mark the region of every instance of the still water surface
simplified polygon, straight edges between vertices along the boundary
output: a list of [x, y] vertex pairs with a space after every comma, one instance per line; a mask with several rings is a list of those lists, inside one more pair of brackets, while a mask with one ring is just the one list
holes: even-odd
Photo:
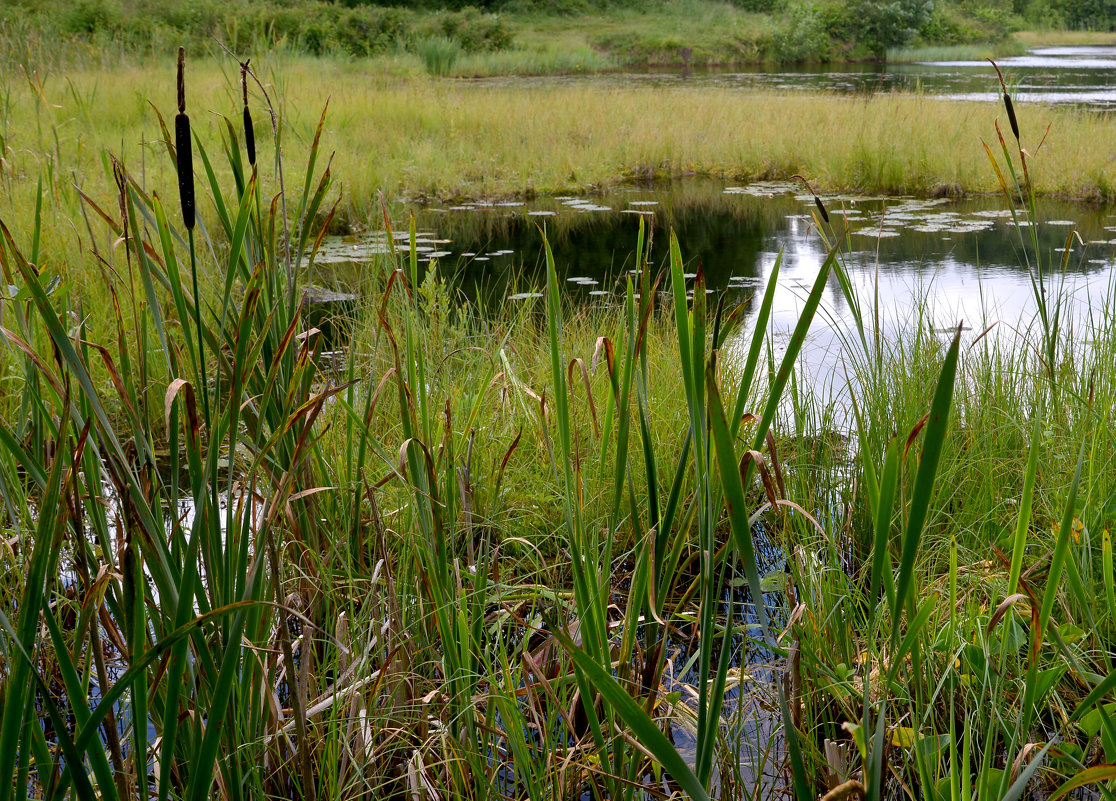
[[[565, 76], [509, 77], [469, 80], [480, 84], [540, 86], [571, 83], [610, 86], [708, 86], [742, 90], [807, 91], [863, 94], [884, 91], [917, 91], [947, 99], [1000, 101], [1000, 86], [988, 61], [969, 61], [843, 64], [832, 66], [804, 66], [685, 70], [676, 68]], [[1100, 46], [1049, 47], [1036, 49], [1023, 55], [998, 59], [1015, 101], [1071, 104], [1102, 111], [1116, 109], [1116, 44]]]
[[[669, 230], [678, 235], [689, 281], [701, 269], [713, 294], [727, 293], [729, 301], [748, 302], [763, 291], [781, 253], [772, 329], [776, 343], [786, 339], [828, 250], [818, 230], [813, 198], [794, 185], [766, 183], [738, 186], [707, 179], [690, 179], [649, 187], [619, 187], [601, 196], [544, 198], [529, 202], [473, 203], [452, 207], [395, 205], [396, 231], [406, 231], [409, 211], [416, 215], [420, 262], [454, 279], [464, 296], [480, 306], [539, 303], [544, 282], [543, 229], [551, 242], [561, 279], [570, 297], [584, 304], [617, 305], [632, 274], [639, 217], [654, 228], [650, 264], [656, 274], [667, 269]], [[1032, 232], [1051, 287], [1063, 274], [1072, 317], [1078, 324], [1099, 320], [1105, 311], [1116, 266], [1116, 208], [1056, 200], [1040, 200], [1037, 221], [1018, 211], [1014, 220], [1002, 195], [962, 199], [938, 199], [826, 196], [830, 219], [826, 234], [842, 238], [841, 260], [865, 308], [878, 296], [884, 334], [918, 325], [943, 334], [962, 323], [974, 336], [995, 321], [1025, 327], [1036, 313], [1031, 274], [1035, 261]], [[835, 278], [831, 278], [804, 353], [804, 371], [821, 390], [834, 381], [842, 383], [841, 346], [852, 330], [853, 313]], [[362, 275], [389, 246], [383, 232], [329, 241], [317, 258], [314, 280], [342, 288], [359, 286]], [[407, 235], [396, 233], [401, 248]]]

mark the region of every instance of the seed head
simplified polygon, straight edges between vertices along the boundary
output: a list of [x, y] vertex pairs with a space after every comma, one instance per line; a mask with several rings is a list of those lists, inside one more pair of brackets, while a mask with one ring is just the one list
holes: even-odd
[[825, 207], [820, 198], [815, 195], [814, 198], [815, 203], [821, 214], [824, 221], [828, 224], [830, 221], [829, 215]]
[[190, 125], [189, 119], [185, 111], [184, 64], [185, 57], [184, 48], [180, 47], [178, 55], [177, 83], [179, 112], [175, 117], [176, 154], [180, 199], [184, 225], [191, 231], [195, 224], [195, 196]]
[[243, 104], [243, 121], [246, 145], [249, 163], [254, 167], [256, 163], [254, 128], [248, 104], [247, 73], [249, 62], [246, 61], [241, 64], [241, 73]]
[[990, 57], [989, 60], [996, 72], [1001, 86], [1002, 94], [1009, 121], [1013, 134], [1018, 142], [1020, 137], [1018, 124], [1013, 104], [1001, 72], [998, 66]]
[[1017, 120], [1011, 97], [1006, 91], [1003, 95], [1003, 97], [1011, 129], [1018, 142], [1020, 138], [1020, 134]]

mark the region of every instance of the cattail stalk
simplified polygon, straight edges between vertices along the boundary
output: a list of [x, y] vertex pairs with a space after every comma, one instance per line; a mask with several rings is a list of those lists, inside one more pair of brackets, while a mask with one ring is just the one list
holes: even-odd
[[185, 51], [181, 46], [178, 51], [177, 74], [177, 89], [178, 111], [175, 120], [176, 144], [176, 157], [179, 181], [180, 199], [184, 224], [187, 229], [190, 252], [190, 264], [194, 298], [194, 312], [197, 341], [199, 374], [206, 424], [211, 424], [208, 397], [208, 384], [205, 366], [205, 353], [200, 314], [201, 301], [198, 282], [194, 234], [196, 218], [196, 207], [189, 118], [186, 113], [184, 73]]

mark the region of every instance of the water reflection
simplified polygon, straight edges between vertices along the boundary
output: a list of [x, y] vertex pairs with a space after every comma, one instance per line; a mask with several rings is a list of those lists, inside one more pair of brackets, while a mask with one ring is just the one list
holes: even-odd
[[[952, 99], [999, 101], [999, 87], [986, 61], [940, 61], [936, 62], [840, 64], [830, 68], [814, 66], [764, 67], [721, 69], [653, 69], [602, 74], [471, 79], [470, 83], [493, 85], [538, 86], [572, 83], [608, 86], [707, 86], [734, 89], [852, 93], [915, 91]], [[1010, 80], [1015, 101], [1073, 104], [1099, 110], [1116, 109], [1116, 46], [1044, 47], [1023, 55], [998, 60]]]
[[[411, 209], [417, 215], [419, 261], [454, 277], [462, 295], [484, 309], [505, 303], [538, 302], [545, 278], [541, 230], [546, 229], [566, 293], [586, 304], [617, 304], [633, 271], [636, 235], [641, 217], [653, 230], [649, 264], [656, 273], [667, 270], [669, 230], [678, 235], [688, 277], [703, 270], [709, 290], [741, 303], [762, 290], [782, 252], [772, 331], [776, 343], [787, 337], [828, 251], [818, 229], [812, 197], [793, 185], [769, 183], [735, 186], [704, 178], [650, 187], [622, 187], [594, 198], [556, 197], [518, 204], [466, 204], [450, 209], [395, 204], [393, 215], [402, 222]], [[841, 238], [841, 260], [862, 303], [871, 304], [878, 297], [884, 333], [909, 324], [914, 314], [928, 313], [922, 324], [936, 331], [952, 330], [960, 321], [977, 334], [995, 320], [1026, 325], [1036, 307], [1033, 292], [1034, 240], [1046, 270], [1059, 274], [1064, 264], [1072, 318], [1081, 321], [1101, 315], [1116, 261], [1116, 217], [1112, 208], [1058, 200], [1041, 200], [1035, 222], [1019, 211], [1013, 219], [1001, 196], [960, 199], [933, 199], [826, 196], [831, 221], [825, 236]], [[842, 380], [841, 345], [852, 329], [853, 315], [836, 277], [831, 277], [805, 353], [805, 368], [821, 384]], [[330, 241], [319, 260], [316, 277], [340, 287], [357, 286], [370, 258], [389, 250], [384, 234]]]

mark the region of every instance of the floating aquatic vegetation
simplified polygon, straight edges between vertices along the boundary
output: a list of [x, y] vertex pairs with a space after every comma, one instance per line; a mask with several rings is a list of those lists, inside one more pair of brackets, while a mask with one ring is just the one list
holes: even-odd
[[870, 227], [866, 227], [852, 232], [854, 234], [863, 236], [867, 236], [875, 238], [890, 238], [899, 236], [901, 232], [890, 229], [882, 229]]
[[724, 194], [747, 195], [758, 197], [772, 196], [780, 194], [789, 194], [797, 190], [797, 185], [789, 182], [757, 182], [744, 186], [733, 186], [727, 187], [723, 190]]

